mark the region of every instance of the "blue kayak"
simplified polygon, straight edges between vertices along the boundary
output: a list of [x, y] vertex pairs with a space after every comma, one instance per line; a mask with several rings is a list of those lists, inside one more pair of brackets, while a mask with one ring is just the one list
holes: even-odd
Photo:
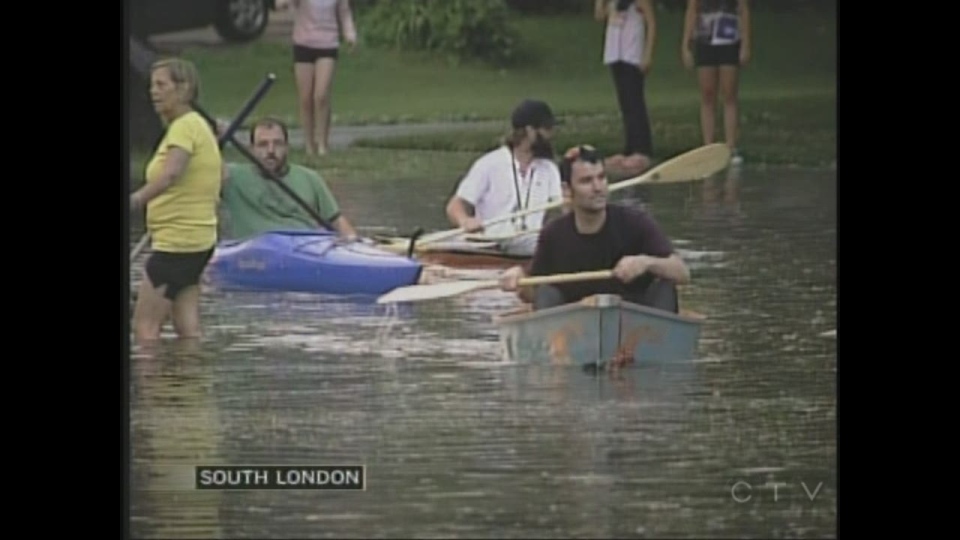
[[270, 231], [250, 239], [226, 241], [219, 244], [207, 270], [210, 281], [218, 288], [226, 290], [248, 290], [301, 292], [342, 295], [380, 295], [398, 287], [417, 284], [423, 267], [419, 262], [360, 242], [336, 244], [336, 234], [326, 231], [312, 230]]

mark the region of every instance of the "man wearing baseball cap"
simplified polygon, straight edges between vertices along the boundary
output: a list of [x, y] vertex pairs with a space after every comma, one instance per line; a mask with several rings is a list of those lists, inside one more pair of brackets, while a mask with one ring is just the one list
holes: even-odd
[[559, 170], [553, 160], [554, 154], [551, 142], [554, 127], [559, 124], [548, 104], [541, 100], [525, 99], [518, 104], [511, 114], [511, 130], [504, 138], [500, 146], [477, 159], [472, 165], [447, 204], [446, 213], [451, 223], [469, 232], [483, 231], [486, 236], [499, 238], [499, 249], [510, 255], [532, 257], [536, 246], [537, 232], [544, 222], [547, 213], [540, 211], [484, 227], [484, 222], [562, 198]]

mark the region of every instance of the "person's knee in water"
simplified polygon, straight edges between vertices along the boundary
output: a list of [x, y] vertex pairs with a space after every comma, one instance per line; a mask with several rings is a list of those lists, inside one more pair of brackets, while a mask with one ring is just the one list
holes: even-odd
[[625, 295], [624, 300], [636, 304], [675, 313], [679, 313], [679, 297], [676, 284], [670, 281], [662, 279], [655, 279], [641, 292]]
[[539, 285], [536, 289], [533, 305], [533, 310], [541, 310], [557, 307], [567, 303], [562, 291], [556, 287], [551, 285]]

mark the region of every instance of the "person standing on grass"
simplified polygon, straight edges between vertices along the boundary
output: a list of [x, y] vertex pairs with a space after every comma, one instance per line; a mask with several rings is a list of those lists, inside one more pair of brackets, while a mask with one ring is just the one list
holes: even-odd
[[651, 68], [656, 36], [656, 22], [652, 0], [595, 0], [595, 18], [606, 23], [603, 56], [603, 63], [609, 67], [613, 79], [624, 128], [625, 142], [623, 155], [610, 157], [608, 165], [627, 174], [640, 174], [650, 166], [652, 153], [652, 130], [645, 98], [645, 81]]
[[331, 91], [335, 68], [339, 55], [341, 35], [349, 50], [353, 50], [357, 41], [357, 32], [349, 0], [277, 0], [277, 9], [287, 8], [292, 4], [296, 11], [292, 35], [294, 68], [299, 101], [300, 118], [304, 133], [305, 151], [308, 158], [325, 155], [329, 147], [329, 135], [332, 112], [331, 101]]
[[737, 147], [739, 132], [739, 102], [738, 98], [739, 70], [749, 61], [751, 48], [751, 35], [750, 12], [747, 0], [687, 0], [681, 48], [682, 60], [687, 69], [696, 67], [701, 97], [700, 122], [703, 144], [712, 144], [714, 140], [718, 91], [723, 104], [723, 114], [725, 141], [732, 151], [731, 164], [743, 163]]
[[158, 341], [163, 324], [172, 316], [174, 329], [180, 338], [200, 338], [200, 278], [213, 253], [217, 239], [217, 205], [222, 182], [223, 162], [214, 128], [190, 105], [199, 95], [200, 80], [195, 66], [182, 58], [155, 62], [151, 69], [150, 95], [155, 110], [168, 129], [146, 167], [145, 184], [130, 196], [131, 209], [146, 208], [147, 229], [152, 241], [153, 252], [146, 261], [133, 316], [135, 339], [141, 343]]

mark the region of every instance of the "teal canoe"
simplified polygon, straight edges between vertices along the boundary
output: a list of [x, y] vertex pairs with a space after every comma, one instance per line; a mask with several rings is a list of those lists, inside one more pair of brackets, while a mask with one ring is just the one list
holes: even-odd
[[504, 313], [494, 317], [494, 323], [498, 329], [503, 356], [506, 361], [521, 363], [544, 363], [601, 367], [617, 356], [631, 358], [634, 365], [691, 360], [696, 358], [704, 316], [687, 310], [677, 314], [627, 302], [615, 295], [596, 295], [571, 304], [535, 311], [525, 309]]

